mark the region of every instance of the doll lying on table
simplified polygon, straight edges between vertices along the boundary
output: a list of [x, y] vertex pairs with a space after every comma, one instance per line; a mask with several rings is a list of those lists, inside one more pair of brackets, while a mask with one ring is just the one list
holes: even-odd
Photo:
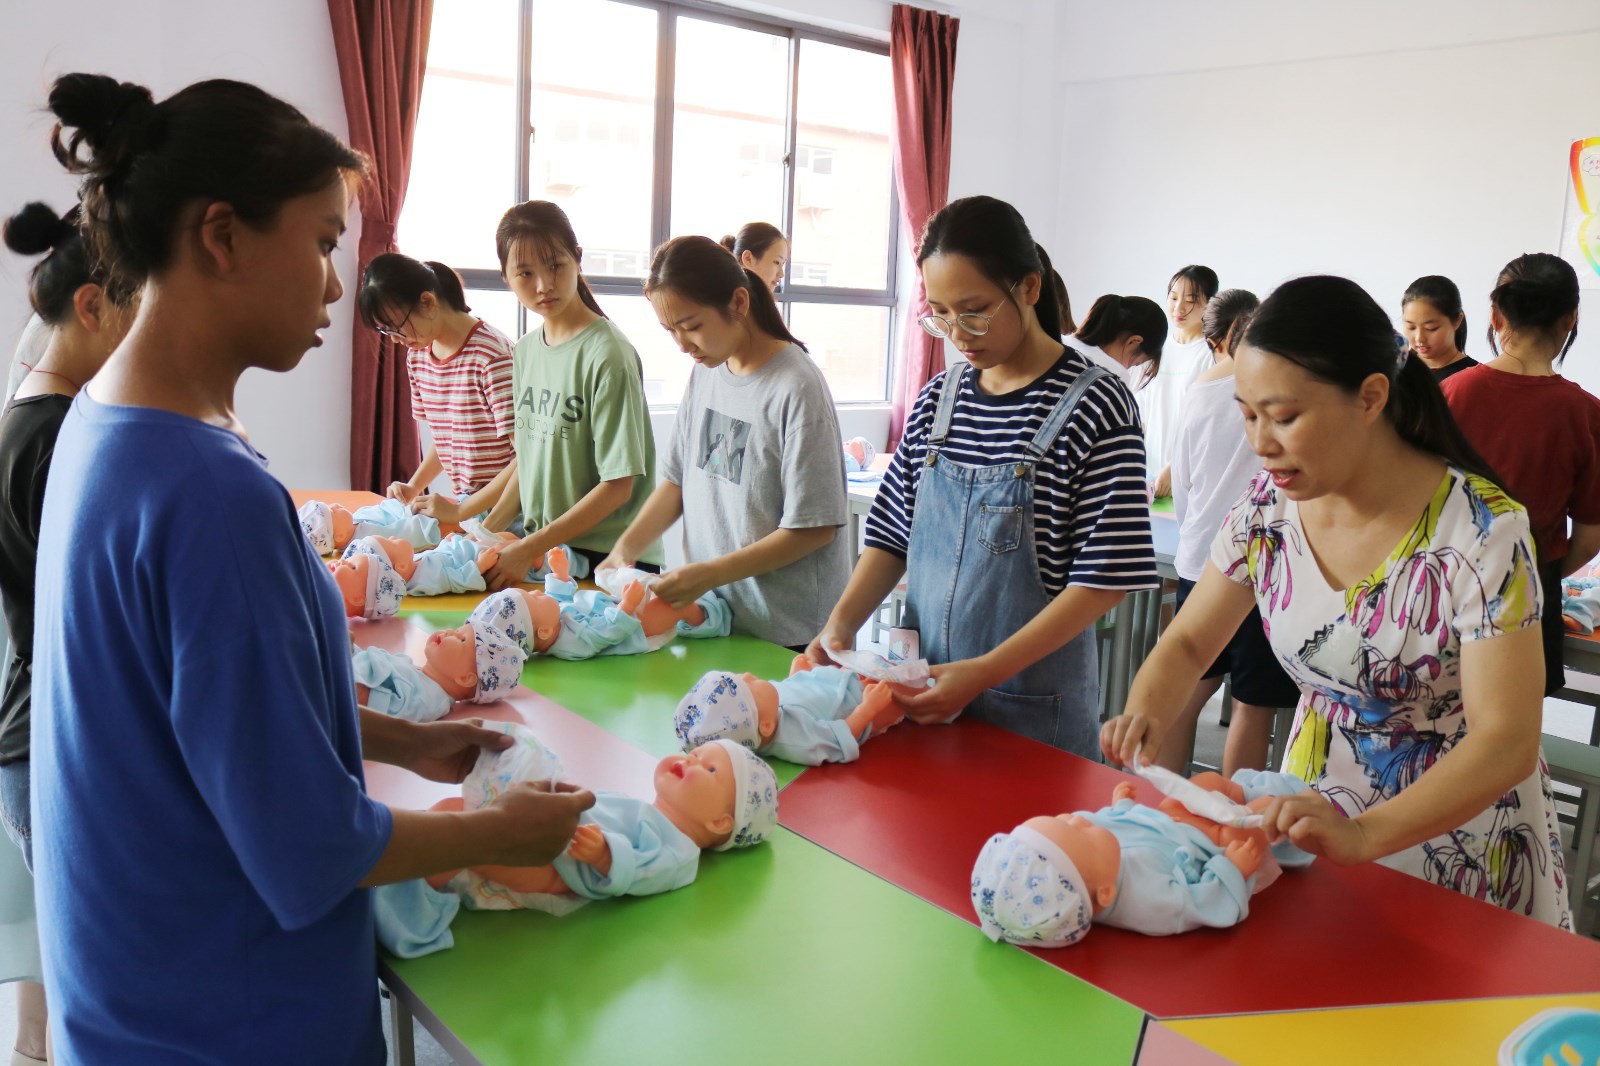
[[[643, 580], [635, 578], [621, 588], [619, 599], [598, 591], [567, 592], [547, 577], [545, 591], [509, 589], [487, 596], [470, 615], [473, 623], [492, 626], [517, 643], [528, 658], [544, 654], [567, 660], [582, 660], [604, 655], [644, 654], [659, 649], [675, 636], [698, 638], [725, 636], [730, 632], [731, 610], [718, 595], [709, 592], [684, 609], [675, 609], [649, 591]], [[603, 581], [614, 577], [615, 570], [598, 575]]]
[[[341, 559], [328, 564], [343, 594], [347, 615], [371, 620], [394, 616], [404, 595], [428, 596], [486, 591], [484, 575], [499, 559], [499, 545], [488, 545], [460, 535], [450, 535], [436, 547], [416, 553], [403, 538], [370, 536], [351, 541]], [[565, 545], [551, 549], [535, 570], [529, 572], [528, 580], [540, 580], [557, 573], [556, 586], [576, 590]], [[578, 570], [587, 571], [587, 560], [578, 556]], [[514, 538], [507, 533], [502, 539], [507, 542]]]
[[413, 514], [397, 500], [387, 499], [380, 503], [359, 508], [353, 513], [341, 505], [308, 500], [297, 512], [303, 530], [318, 554], [326, 556], [342, 550], [354, 539], [369, 536], [399, 536], [419, 551], [439, 544], [440, 528], [437, 519], [426, 515]]
[[860, 744], [901, 721], [904, 713], [894, 700], [894, 686], [882, 681], [863, 681], [854, 671], [838, 666], [819, 666], [803, 654], [795, 657], [788, 677], [774, 682], [718, 670], [706, 673], [680, 702], [674, 717], [674, 728], [686, 751], [711, 740], [729, 739], [765, 756], [803, 765], [854, 761], [860, 756]]
[[[1269, 848], [1264, 829], [1235, 827], [1195, 814], [1170, 795], [1156, 809], [1133, 802], [1133, 784], [1123, 782], [1113, 792], [1113, 805], [1100, 810], [1031, 818], [1007, 834], [997, 834], [984, 845], [971, 876], [971, 897], [983, 932], [992, 940], [1042, 948], [1076, 944], [1095, 921], [1149, 935], [1168, 935], [1205, 927], [1229, 927], [1248, 917], [1249, 898], [1275, 880], [1281, 868], [1308, 865], [1313, 856], [1284, 841]], [[1292, 775], [1240, 770], [1230, 782], [1211, 772], [1194, 776], [1191, 783], [1256, 810], [1275, 797], [1293, 795], [1309, 787]]]
[[358, 703], [382, 713], [417, 722], [430, 722], [446, 716], [457, 701], [486, 703], [504, 699], [518, 687], [524, 659], [519, 648], [498, 631], [466, 624], [455, 629], [435, 632], [427, 640], [421, 665], [408, 656], [378, 648], [359, 648], [352, 655]]
[[[777, 825], [777, 785], [772, 770], [757, 756], [730, 742], [713, 742], [687, 754], [670, 755], [658, 762], [652, 803], [617, 792], [597, 791], [595, 806], [582, 814], [569, 849], [546, 867], [484, 866], [442, 873], [426, 879], [382, 886], [375, 891], [378, 937], [383, 946], [400, 957], [415, 957], [452, 946], [449, 925], [462, 903], [470, 909], [536, 909], [562, 915], [589, 900], [657, 894], [684, 887], [695, 879], [702, 850], [724, 851], [759, 844]], [[524, 725], [500, 722], [486, 725], [512, 733], [517, 742], [504, 752], [484, 752], [463, 784], [463, 797], [443, 801], [433, 809], [475, 809], [492, 802], [506, 788], [519, 781], [560, 779], [560, 762]]]

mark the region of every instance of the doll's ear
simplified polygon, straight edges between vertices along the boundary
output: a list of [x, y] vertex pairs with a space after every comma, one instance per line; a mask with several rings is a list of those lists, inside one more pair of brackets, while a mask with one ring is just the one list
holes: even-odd
[[1115, 900], [1117, 894], [1116, 885], [1101, 885], [1094, 894], [1096, 907], [1097, 910], [1102, 910], [1107, 907]]
[[559, 626], [540, 625], [536, 632], [537, 639], [542, 642], [554, 639], [558, 634]]
[[733, 814], [729, 813], [721, 815], [707, 823], [707, 828], [715, 836], [719, 837], [731, 833], [734, 822]]
[[453, 680], [460, 688], [471, 691], [475, 691], [478, 686], [478, 677], [476, 671], [472, 670], [459, 675]]

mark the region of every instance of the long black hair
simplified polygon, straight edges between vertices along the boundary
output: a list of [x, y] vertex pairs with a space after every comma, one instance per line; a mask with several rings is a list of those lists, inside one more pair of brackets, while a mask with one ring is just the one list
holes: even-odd
[[58, 120], [51, 136], [52, 151], [69, 172], [83, 176], [81, 195], [84, 234], [91, 261], [130, 291], [171, 263], [180, 214], [193, 201], [226, 202], [243, 222], [260, 229], [271, 225], [286, 202], [316, 192], [341, 179], [353, 184], [367, 173], [367, 160], [294, 107], [251, 84], [222, 79], [197, 82], [157, 103], [148, 88], [98, 74], [72, 73], [55, 80], [47, 104]]
[[1167, 317], [1158, 304], [1146, 297], [1106, 294], [1095, 301], [1074, 336], [1085, 344], [1100, 347], [1130, 335], [1141, 337], [1139, 350], [1150, 358], [1142, 367], [1141, 385], [1146, 384], [1157, 375], [1167, 335]]
[[1488, 463], [1476, 452], [1458, 426], [1433, 375], [1422, 361], [1397, 344], [1392, 324], [1378, 303], [1356, 283], [1341, 277], [1322, 275], [1296, 278], [1278, 287], [1257, 309], [1245, 334], [1245, 344], [1293, 362], [1316, 378], [1354, 394], [1372, 374], [1383, 374], [1392, 383], [1384, 414], [1402, 439], [1417, 449], [1437, 455], [1458, 468], [1503, 484]]
[[917, 251], [917, 265], [937, 254], [957, 254], [971, 261], [981, 274], [1008, 294], [1006, 298], [1021, 308], [1010, 288], [1030, 273], [1040, 274], [1041, 283], [1034, 311], [1042, 329], [1054, 340], [1062, 335], [1062, 321], [1053, 282], [1053, 268], [1043, 248], [1035, 242], [1022, 216], [1012, 205], [990, 196], [968, 196], [951, 202], [927, 219]]
[[1465, 353], [1468, 334], [1467, 324], [1458, 287], [1448, 277], [1437, 275], [1418, 277], [1406, 290], [1402, 299], [1402, 309], [1415, 301], [1425, 301], [1445, 317], [1458, 322], [1454, 330], [1454, 342], [1458, 351]]
[[754, 259], [760, 260], [774, 244], [787, 238], [777, 226], [764, 222], [750, 222], [741, 227], [737, 233], [724, 236], [720, 245], [742, 264], [742, 253], [748, 251]]
[[721, 244], [703, 236], [682, 236], [665, 242], [655, 251], [643, 289], [647, 296], [666, 290], [679, 294], [690, 302], [715, 309], [726, 316], [726, 309], [740, 287], [749, 293], [751, 319], [762, 332], [808, 350], [789, 330], [767, 285], [756, 275], [730, 256]]
[[375, 329], [391, 325], [385, 318], [397, 309], [415, 308], [424, 293], [432, 293], [439, 302], [458, 312], [470, 312], [461, 278], [452, 268], [440, 262], [420, 261], [399, 253], [384, 253], [374, 258], [363, 275], [357, 302], [359, 314], [364, 324]]
[[[502, 272], [506, 271], [510, 254], [518, 243], [525, 241], [559, 250], [572, 257], [575, 263], [581, 262], [580, 247], [570, 221], [564, 211], [553, 202], [533, 200], [515, 205], [504, 214], [496, 229], [496, 249]], [[577, 282], [577, 292], [584, 305], [601, 317], [608, 317], [600, 306], [580, 270]]]
[[6, 246], [15, 253], [26, 256], [44, 256], [28, 274], [29, 304], [45, 323], [54, 328], [66, 324], [74, 314], [74, 299], [78, 289], [87, 284], [100, 284], [104, 279], [91, 269], [77, 223], [79, 209], [75, 206], [62, 216], [43, 202], [30, 202], [9, 218], [0, 231]]
[[[1554, 334], [1563, 319], [1579, 310], [1579, 284], [1575, 269], [1560, 256], [1542, 252], [1525, 254], [1513, 260], [1501, 271], [1490, 297], [1493, 306], [1512, 329]], [[1554, 362], [1559, 367], [1577, 337], [1577, 323], [1575, 319]], [[1499, 350], [1492, 323], [1487, 334], [1490, 347], [1498, 356]]]
[[1221, 350], [1230, 356], [1236, 352], [1245, 334], [1251, 318], [1261, 303], [1255, 294], [1247, 290], [1236, 288], [1222, 291], [1210, 299], [1202, 313], [1202, 335], [1214, 351]]

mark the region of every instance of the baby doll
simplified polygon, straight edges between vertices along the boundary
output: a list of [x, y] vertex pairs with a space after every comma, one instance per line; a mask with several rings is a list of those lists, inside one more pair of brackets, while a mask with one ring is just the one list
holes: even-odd
[[418, 550], [434, 546], [441, 540], [438, 520], [430, 516], [413, 514], [397, 500], [387, 499], [378, 504], [363, 507], [352, 512], [340, 505], [311, 500], [299, 508], [298, 515], [303, 530], [319, 554], [326, 555], [343, 550], [352, 539], [369, 536], [399, 536]]
[[686, 750], [715, 739], [730, 739], [764, 756], [805, 765], [855, 761], [859, 756], [861, 743], [900, 721], [903, 716], [889, 684], [875, 681], [864, 683], [853, 671], [838, 666], [817, 666], [802, 654], [795, 659], [787, 679], [771, 681], [719, 671], [706, 672], [679, 704], [674, 719], [675, 729]]
[[[656, 765], [654, 800], [649, 803], [621, 793], [598, 791], [595, 806], [582, 814], [571, 845], [551, 865], [536, 867], [485, 866], [443, 873], [419, 882], [381, 888], [378, 912], [380, 941], [397, 953], [424, 954], [448, 946], [448, 922], [460, 902], [472, 909], [539, 909], [561, 914], [581, 901], [656, 894], [684, 887], [695, 879], [702, 850], [724, 851], [759, 844], [777, 825], [777, 786], [772, 770], [758, 757], [732, 742], [715, 741], [686, 754], [669, 755]], [[522, 725], [490, 722], [512, 733], [519, 742], [505, 752], [484, 752], [463, 786], [463, 798], [444, 801], [434, 809], [473, 809], [491, 801], [512, 781], [555, 778], [559, 764]]]
[[[1133, 784], [1123, 782], [1113, 792], [1113, 806], [1096, 811], [1030, 818], [1008, 834], [996, 834], [982, 848], [971, 877], [971, 897], [983, 931], [989, 938], [1028, 946], [1057, 947], [1076, 943], [1094, 921], [1150, 935], [1169, 935], [1207, 926], [1228, 928], [1247, 917], [1250, 896], [1276, 878], [1279, 866], [1303, 866], [1313, 857], [1285, 842], [1269, 850], [1264, 830], [1221, 825], [1195, 815], [1169, 796], [1156, 809], [1133, 802]], [[1289, 775], [1242, 770], [1231, 783], [1214, 774], [1196, 775], [1193, 783], [1259, 809], [1274, 797], [1306, 790], [1307, 784]]]
[[656, 650], [677, 635], [696, 638], [728, 635], [732, 615], [725, 601], [709, 592], [685, 609], [675, 609], [648, 591], [643, 582], [635, 580], [623, 588], [620, 600], [597, 591], [582, 591], [565, 598], [548, 591], [509, 589], [487, 596], [471, 614], [472, 622], [495, 627], [519, 645], [526, 656], [548, 655], [572, 661], [604, 655], [641, 654]]
[[511, 694], [519, 684], [524, 659], [518, 647], [493, 628], [476, 629], [469, 623], [455, 629], [437, 631], [428, 638], [420, 666], [408, 656], [377, 648], [357, 649], [352, 655], [358, 703], [389, 715], [419, 722], [430, 722], [447, 715], [456, 701], [493, 702]]
[[876, 457], [876, 449], [866, 438], [860, 436], [843, 441], [844, 464], [847, 474], [866, 472]]
[[[401, 537], [369, 536], [356, 539], [347, 546], [341, 559], [328, 564], [344, 599], [348, 616], [375, 619], [395, 616], [405, 595], [427, 596], [485, 591], [484, 574], [499, 560], [498, 546], [485, 546], [469, 538], [451, 534], [436, 547], [415, 554], [410, 544]], [[577, 584], [570, 579], [565, 546], [558, 546], [548, 553], [533, 576], [545, 576], [548, 586], [575, 589]]]

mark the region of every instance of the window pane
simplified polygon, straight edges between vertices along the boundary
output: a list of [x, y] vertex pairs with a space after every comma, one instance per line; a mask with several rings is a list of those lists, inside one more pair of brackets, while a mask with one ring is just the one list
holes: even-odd
[[788, 74], [787, 40], [780, 36], [679, 16], [677, 34], [671, 223], [671, 235], [700, 234], [719, 239], [753, 220], [781, 226]]
[[883, 289], [887, 284], [891, 202], [892, 165], [890, 145], [892, 96], [889, 62], [887, 56], [804, 39], [800, 44], [794, 217], [791, 254], [796, 266], [824, 276], [826, 281], [802, 281], [798, 271], [793, 282], [852, 288]]
[[518, 325], [518, 314], [519, 306], [514, 295], [506, 290], [467, 289], [465, 294], [472, 313], [503, 333], [515, 343], [521, 335]]
[[886, 397], [886, 368], [891, 309], [886, 307], [797, 303], [790, 305], [790, 327], [793, 334], [806, 344], [812, 358], [824, 372], [836, 403], [883, 401]]
[[605, 0], [536, 0], [531, 62], [531, 114], [536, 133], [529, 158], [531, 198], [554, 201], [566, 211], [584, 251], [584, 272], [591, 275], [614, 274], [642, 277], [651, 247], [652, 174], [657, 24], [654, 10]]
[[498, 268], [493, 237], [499, 218], [512, 203], [515, 168], [515, 104], [517, 0], [474, 0], [468, 3], [435, 4], [408, 190], [398, 233], [401, 251], [418, 258], [443, 261], [457, 268]]
[[[641, 357], [646, 401], [652, 405], [678, 405], [687, 385], [693, 362], [677, 348], [670, 336], [661, 326], [649, 301], [641, 295], [598, 293], [595, 297], [607, 315], [629, 340]], [[530, 329], [538, 327], [542, 319], [530, 313], [528, 318]]]

